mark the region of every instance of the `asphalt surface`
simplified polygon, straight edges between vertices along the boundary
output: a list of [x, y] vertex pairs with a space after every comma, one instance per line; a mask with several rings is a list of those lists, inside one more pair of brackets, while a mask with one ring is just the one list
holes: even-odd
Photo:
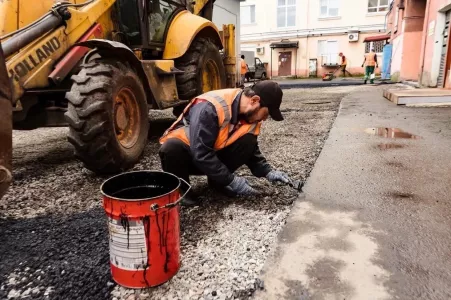
[[[261, 278], [265, 283], [265, 290], [256, 294], [254, 299], [451, 299], [451, 201], [451, 168], [451, 108], [412, 108], [395, 105], [382, 97], [382, 87], [367, 87], [344, 98], [342, 102], [340, 111], [321, 154], [317, 161], [305, 188], [305, 193], [296, 201], [285, 226], [278, 237], [279, 242], [270, 255]], [[374, 134], [385, 130], [373, 130], [377, 127], [388, 128], [399, 128], [416, 138], [398, 132], [396, 140]]]
[[[128, 290], [116, 285], [110, 275], [107, 225], [99, 190], [100, 185], [108, 177], [100, 177], [86, 170], [73, 156], [73, 150], [66, 139], [67, 128], [42, 128], [30, 131], [14, 131], [13, 175], [14, 182], [10, 190], [0, 201], [0, 299], [161, 299], [165, 297], [175, 299], [247, 299], [258, 289], [264, 288], [264, 283], [258, 280], [258, 275], [270, 250], [275, 244], [277, 235], [284, 224], [293, 202], [298, 194], [294, 189], [284, 186], [273, 186], [264, 179], [255, 179], [245, 167], [237, 172], [247, 178], [252, 185], [262, 191], [264, 197], [230, 199], [208, 188], [205, 177], [192, 177], [195, 190], [202, 192], [202, 206], [191, 209], [181, 209], [181, 239], [182, 267], [177, 275], [169, 282], [155, 289], [138, 291]], [[288, 172], [296, 180], [305, 180], [309, 175], [326, 139], [336, 115], [341, 99], [356, 87], [285, 91], [282, 110], [286, 120], [282, 123], [270, 121], [265, 123], [259, 140], [262, 151], [274, 168]], [[148, 143], [141, 161], [132, 169], [137, 170], [160, 170], [157, 139], [174, 120], [170, 111], [154, 112], [150, 112], [151, 130]]]
[[305, 88], [322, 88], [327, 87], [350, 86], [357, 86], [364, 85], [363, 78], [348, 78], [350, 79], [342, 78], [336, 78], [330, 81], [323, 81], [320, 79], [308, 79], [292, 80], [288, 80], [278, 81], [278, 82], [282, 89]]
[[[295, 79], [275, 80], [280, 85], [283, 90], [291, 89], [310, 88], [340, 87], [353, 86], [363, 86], [364, 84], [363, 77], [359, 77], [345, 78], [339, 77], [329, 81], [324, 81], [321, 79]], [[375, 85], [382, 85], [395, 84], [389, 81], [382, 81], [376, 78]], [[245, 86], [250, 86], [255, 82], [245, 83]], [[369, 86], [369, 80], [368, 83]]]

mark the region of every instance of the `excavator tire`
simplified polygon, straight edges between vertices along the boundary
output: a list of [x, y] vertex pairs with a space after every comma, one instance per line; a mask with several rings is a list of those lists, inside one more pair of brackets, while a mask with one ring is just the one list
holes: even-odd
[[[218, 47], [210, 40], [206, 38], [195, 38], [187, 52], [180, 58], [175, 60], [175, 66], [186, 73], [176, 76], [177, 87], [179, 99], [186, 100], [190, 100], [196, 96], [212, 90], [222, 89], [226, 88], [226, 76], [225, 69]], [[183, 112], [185, 105], [174, 107], [173, 112], [176, 117]]]
[[85, 167], [98, 174], [114, 173], [126, 170], [134, 165], [139, 159], [147, 142], [149, 126], [148, 117], [148, 110], [144, 88], [138, 76], [128, 64], [116, 61], [98, 60], [83, 64], [80, 72], [76, 75], [72, 76], [73, 84], [70, 92], [65, 94], [68, 101], [68, 110], [65, 114], [70, 129], [68, 139], [75, 149], [75, 155], [84, 163]]

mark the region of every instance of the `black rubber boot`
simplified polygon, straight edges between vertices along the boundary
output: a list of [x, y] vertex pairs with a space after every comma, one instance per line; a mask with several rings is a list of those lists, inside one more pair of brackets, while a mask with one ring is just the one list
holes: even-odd
[[197, 193], [196, 195], [193, 191], [189, 191], [191, 192], [188, 192], [182, 200], [181, 199], [180, 205], [184, 207], [192, 207], [199, 206], [200, 204], [200, 202]]

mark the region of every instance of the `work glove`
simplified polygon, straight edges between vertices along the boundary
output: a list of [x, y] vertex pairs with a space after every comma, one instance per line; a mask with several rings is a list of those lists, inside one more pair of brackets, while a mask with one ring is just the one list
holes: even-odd
[[251, 187], [246, 179], [241, 177], [235, 176], [233, 180], [229, 185], [225, 187], [226, 190], [233, 193], [237, 195], [242, 195], [246, 196], [259, 194], [256, 190]]
[[280, 171], [272, 170], [274, 171], [270, 171], [266, 176], [267, 180], [273, 183], [278, 182], [276, 181], [282, 182], [286, 184], [288, 184], [292, 181], [289, 176], [285, 173]]

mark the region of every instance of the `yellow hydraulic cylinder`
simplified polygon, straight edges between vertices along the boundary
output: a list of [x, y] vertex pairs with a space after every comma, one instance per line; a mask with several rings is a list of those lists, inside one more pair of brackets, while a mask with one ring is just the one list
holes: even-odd
[[238, 86], [237, 80], [236, 59], [235, 36], [235, 25], [231, 24], [226, 24], [228, 25], [223, 25], [223, 36], [224, 54], [224, 58], [223, 60], [226, 72], [226, 76], [227, 88], [234, 88]]

